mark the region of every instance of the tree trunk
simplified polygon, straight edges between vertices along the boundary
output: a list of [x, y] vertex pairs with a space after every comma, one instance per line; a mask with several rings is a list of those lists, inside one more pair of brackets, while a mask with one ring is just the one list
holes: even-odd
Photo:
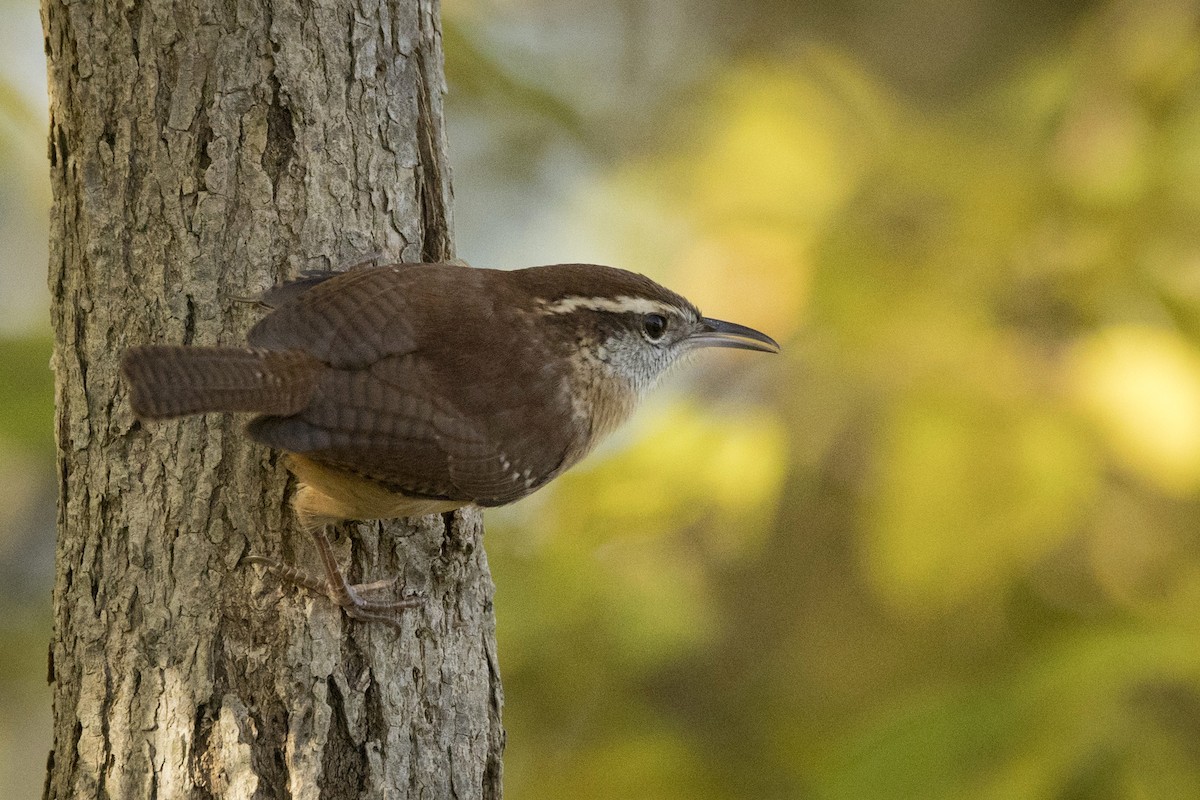
[[277, 457], [240, 435], [243, 420], [217, 415], [143, 426], [134, 420], [116, 367], [124, 347], [144, 343], [239, 344], [260, 313], [243, 299], [301, 271], [346, 265], [377, 254], [388, 260], [433, 261], [449, 259], [449, 189], [441, 115], [443, 84], [437, 0], [296, 0], [43, 2], [52, 101], [50, 147], [54, 193], [51, 258], [60, 483], [54, 637], [49, 672], [54, 694], [54, 738], [46, 785], [46, 797], [499, 798], [502, 737], [490, 580], [475, 511], [403, 525], [358, 525], [339, 540], [339, 556], [356, 581], [401, 575], [397, 589], [427, 597], [424, 607], [402, 613], [402, 630], [350, 621], [331, 603], [238, 562], [248, 553], [279, 557], [319, 574], [316, 552], [288, 511], [289, 481]]

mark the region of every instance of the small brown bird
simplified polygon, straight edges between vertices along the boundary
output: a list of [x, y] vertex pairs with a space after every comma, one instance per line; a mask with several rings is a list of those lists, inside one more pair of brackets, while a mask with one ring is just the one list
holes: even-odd
[[[416, 604], [412, 599], [383, 604], [362, 599], [335, 562], [324, 528], [339, 521], [402, 518], [445, 512], [468, 505], [501, 506], [529, 495], [576, 463], [632, 413], [640, 397], [682, 356], [705, 346], [779, 352], [776, 341], [752, 328], [704, 317], [691, 302], [641, 275], [599, 265], [567, 264], [503, 271], [441, 263], [358, 268], [302, 278], [267, 290], [260, 303], [273, 310], [251, 329], [247, 348], [146, 346], [128, 349], [121, 364], [135, 415], [148, 420], [211, 412], [254, 412], [246, 430], [251, 439], [287, 453], [286, 464], [300, 482], [292, 503], [302, 526], [314, 536], [323, 559], [330, 596], [354, 618], [392, 622], [385, 612]], [[254, 558], [310, 586], [297, 572], [265, 559]]]

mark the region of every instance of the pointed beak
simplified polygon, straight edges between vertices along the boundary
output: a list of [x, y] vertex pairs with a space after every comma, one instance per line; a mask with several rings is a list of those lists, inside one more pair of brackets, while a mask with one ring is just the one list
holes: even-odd
[[696, 332], [687, 338], [694, 347], [724, 347], [774, 353], [779, 353], [781, 349], [779, 344], [769, 336], [754, 329], [733, 323], [709, 318], [702, 318]]

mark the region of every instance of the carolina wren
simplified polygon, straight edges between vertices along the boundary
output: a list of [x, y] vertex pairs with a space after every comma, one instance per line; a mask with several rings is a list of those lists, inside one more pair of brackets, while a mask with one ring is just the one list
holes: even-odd
[[[121, 367], [135, 415], [148, 420], [211, 412], [255, 413], [246, 430], [252, 440], [287, 452], [286, 464], [300, 482], [292, 503], [302, 526], [314, 536], [324, 563], [329, 595], [357, 619], [391, 621], [384, 612], [415, 604], [411, 599], [389, 604], [366, 601], [349, 585], [334, 558], [324, 529], [338, 521], [401, 518], [445, 512], [468, 505], [500, 506], [526, 497], [579, 461], [632, 413], [640, 397], [682, 356], [705, 346], [779, 352], [776, 341], [752, 328], [704, 317], [691, 302], [641, 275], [599, 265], [565, 264], [506, 271], [442, 264], [418, 264], [359, 268], [307, 277], [269, 289], [259, 302], [273, 310], [250, 330], [247, 347], [140, 346], [126, 350]], [[253, 558], [311, 587], [297, 571], [263, 559]]]

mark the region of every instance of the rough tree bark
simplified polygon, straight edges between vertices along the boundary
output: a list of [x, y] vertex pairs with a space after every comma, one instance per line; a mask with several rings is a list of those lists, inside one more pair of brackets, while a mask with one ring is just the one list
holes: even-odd
[[49, 673], [54, 695], [54, 738], [46, 784], [46, 797], [499, 798], [502, 694], [496, 669], [491, 585], [477, 513], [429, 518], [408, 526], [361, 525], [340, 540], [340, 557], [358, 581], [399, 574], [405, 590], [426, 596], [425, 607], [404, 613], [402, 631], [348, 621], [334, 606], [238, 562], [247, 553], [274, 555], [318, 572], [314, 549], [297, 531], [287, 505], [290, 487], [276, 456], [239, 436], [242, 420], [216, 415], [142, 427], [132, 418], [116, 367], [123, 347], [138, 343], [238, 344], [259, 313], [242, 299], [301, 271], [350, 264], [372, 254], [403, 261], [449, 259], [449, 186], [441, 117], [443, 85], [437, 0], [213, 0], [72, 2], [44, 0], [43, 16], [52, 96], [50, 146], [54, 192], [51, 259], [60, 483], [55, 621]]

